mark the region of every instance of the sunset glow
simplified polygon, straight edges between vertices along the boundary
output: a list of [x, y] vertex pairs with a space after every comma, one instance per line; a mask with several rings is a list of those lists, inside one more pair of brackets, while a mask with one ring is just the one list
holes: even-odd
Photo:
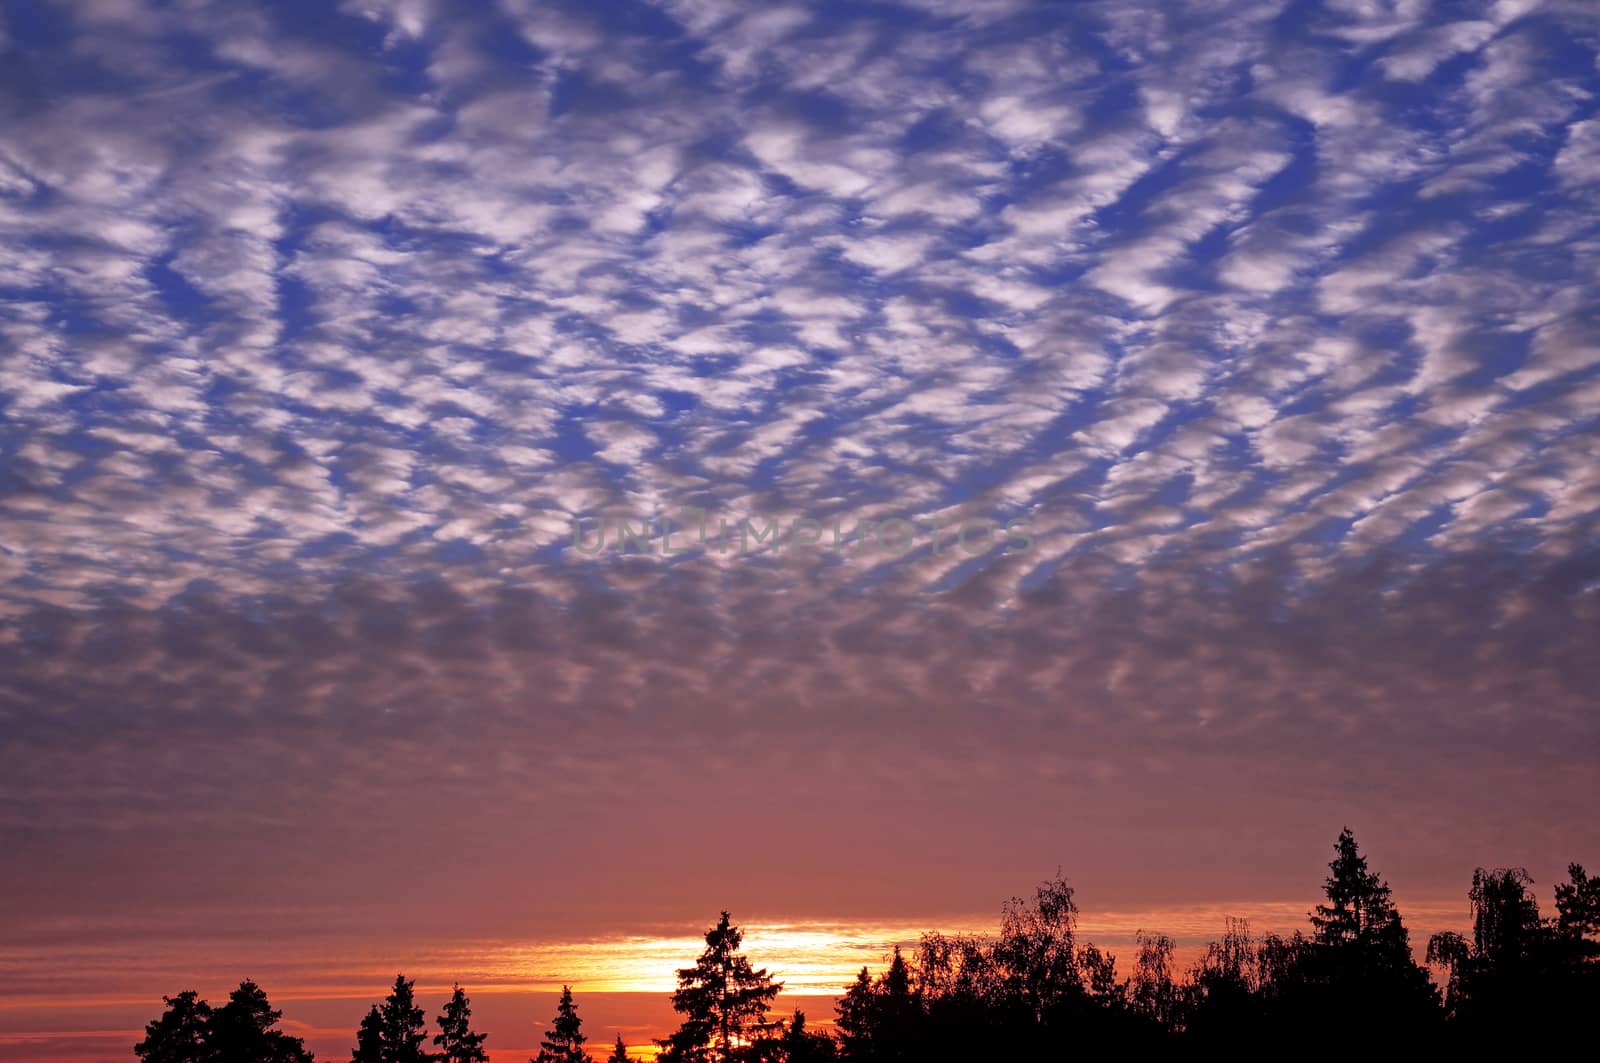
[[[370, 942], [327, 940], [312, 959], [263, 944], [178, 938], [159, 948], [141, 948], [134, 964], [126, 942], [82, 947], [65, 954], [56, 948], [6, 948], [0, 954], [0, 1047], [20, 1057], [78, 1062], [121, 1055], [115, 1049], [143, 1024], [118, 1025], [150, 1010], [141, 990], [149, 984], [196, 984], [219, 996], [238, 970], [271, 984], [274, 1000], [300, 1015], [314, 1014], [340, 1020], [327, 1026], [295, 1022], [295, 1031], [336, 1057], [356, 1016], [398, 968], [417, 980], [418, 989], [434, 1008], [454, 981], [469, 981], [484, 1013], [527, 1026], [564, 984], [582, 986], [600, 1018], [610, 1019], [635, 1042], [663, 1034], [670, 1015], [664, 1005], [677, 969], [689, 962], [702, 945], [700, 932], [686, 928], [679, 934], [643, 934], [575, 941], [475, 941], [448, 947], [407, 944], [403, 950]], [[937, 916], [925, 924], [846, 921], [769, 924], [754, 920], [744, 925], [746, 950], [825, 1026], [831, 1019], [832, 1002], [862, 967], [880, 968], [896, 945], [910, 951], [927, 931], [985, 936], [996, 931], [997, 914]], [[1230, 917], [1248, 919], [1256, 932], [1290, 932], [1304, 923], [1306, 904], [1243, 901], [1229, 904], [1086, 913], [1079, 926], [1085, 938], [1128, 958], [1138, 931], [1159, 929], [1177, 940], [1179, 962], [1187, 967]], [[1405, 907], [1419, 936], [1462, 923], [1461, 902], [1412, 903]], [[44, 991], [28, 989], [43, 964], [58, 963], [73, 974]], [[524, 1049], [505, 1047], [494, 1059], [517, 1059]], [[38, 1044], [54, 1046], [43, 1056], [26, 1051]], [[654, 1058], [649, 1045], [640, 1043], [638, 1058]]]
[[[0, 1063], [429, 1063], [435, 1036], [449, 1063], [609, 1063], [613, 1052], [690, 1063], [1023, 1063], [1058, 1052], [1173, 1059], [1327, 1029], [1401, 1053], [1555, 1038], [1600, 990], [1600, 2], [1563, 0], [0, 0]], [[925, 932], [982, 939], [916, 955]]]

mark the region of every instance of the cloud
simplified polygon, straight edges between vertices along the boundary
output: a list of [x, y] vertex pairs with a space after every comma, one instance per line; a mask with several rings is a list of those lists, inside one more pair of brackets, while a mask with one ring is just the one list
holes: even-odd
[[[1427, 800], [1481, 801], [1473, 772], [1504, 781], [1525, 809], [1537, 794], [1509, 761], [1546, 765], [1558, 798], [1579, 803], [1592, 727], [1597, 404], [1594, 32], [1582, 4], [1492, 4], [1326, 2], [1301, 16], [1281, 3], [775, 5], [674, 0], [607, 15], [573, 4], [361, 1], [314, 13], [240, 4], [82, 5], [61, 12], [58, 34], [8, 24], [0, 84], [0, 578], [0, 827], [6, 840], [224, 823], [229, 814], [302, 830], [336, 863], [343, 829], [402, 791], [526, 811], [547, 797], [616, 802], [652, 824], [720, 766], [736, 777], [753, 834], [765, 772], [832, 817], [857, 779], [945, 778], [978, 809], [1000, 809], [962, 778], [1018, 781], [1045, 808], [1061, 776], [1119, 778], [1143, 814], [1161, 811], [1133, 782], [1156, 760], [1198, 785], [1239, 750], [1336, 794], [1359, 774]], [[1034, 549], [967, 553], [924, 537], [908, 552], [576, 553], [571, 517], [651, 519], [690, 506], [737, 521], [1022, 520]], [[810, 788], [797, 749], [817, 750], [835, 790]], [[602, 809], [593, 821], [650, 847], [628, 816]], [[1242, 811], [1232, 789], [1194, 807]]]

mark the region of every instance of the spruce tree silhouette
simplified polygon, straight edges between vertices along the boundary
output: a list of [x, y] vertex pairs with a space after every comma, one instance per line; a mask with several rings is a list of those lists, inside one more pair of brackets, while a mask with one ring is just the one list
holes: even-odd
[[875, 987], [868, 968], [863, 966], [853, 982], [835, 1005], [837, 1017], [835, 1027], [842, 1058], [849, 1061], [869, 1060], [873, 1058], [876, 1038]]
[[1376, 874], [1369, 871], [1366, 859], [1360, 853], [1352, 831], [1345, 826], [1335, 844], [1336, 856], [1330, 864], [1330, 874], [1324, 886], [1328, 904], [1318, 904], [1311, 918], [1317, 942], [1327, 945], [1347, 944], [1382, 931], [1396, 918], [1389, 887]]
[[134, 1047], [134, 1053], [146, 1063], [206, 1063], [212, 1011], [208, 1004], [194, 990], [186, 990], [173, 997], [163, 997], [167, 1009], [160, 1018], [146, 1025], [146, 1037]]
[[390, 993], [381, 1005], [375, 1005], [363, 1020], [357, 1034], [357, 1045], [352, 1055], [352, 1063], [434, 1063], [435, 1056], [423, 1047], [427, 1037], [424, 1011], [414, 1003], [414, 981], [405, 979], [403, 974], [398, 974]]
[[352, 1063], [384, 1063], [383, 1037], [384, 1033], [383, 1017], [378, 1005], [373, 1005], [364, 1017], [357, 1031], [357, 1044], [352, 1056]]
[[836, 1007], [840, 1057], [848, 1062], [909, 1060], [918, 1056], [924, 1023], [921, 997], [914, 987], [912, 971], [901, 950], [896, 946], [889, 966], [875, 982], [864, 968]]
[[678, 970], [678, 987], [671, 998], [674, 1010], [685, 1017], [678, 1031], [659, 1041], [662, 1063], [731, 1063], [755, 1058], [761, 1051], [754, 1043], [770, 1032], [765, 1017], [782, 987], [763, 969], [755, 969], [740, 952], [743, 934], [732, 922], [727, 911], [722, 912], [718, 924], [705, 933], [706, 948], [693, 967]]
[[570, 987], [564, 986], [551, 1029], [547, 1030], [539, 1052], [529, 1063], [594, 1063], [581, 1046], [588, 1040], [581, 1032], [581, 1019], [578, 1015]]
[[451, 997], [435, 1020], [441, 1032], [433, 1038], [433, 1044], [439, 1048], [436, 1058], [442, 1063], [488, 1063], [488, 1055], [483, 1047], [487, 1034], [472, 1032], [470, 1025], [470, 1001], [460, 986], [455, 984]]
[[1285, 1036], [1333, 1013], [1342, 1016], [1342, 1028], [1353, 1037], [1384, 1035], [1392, 1047], [1419, 1047], [1434, 1042], [1443, 1020], [1438, 991], [1412, 954], [1407, 929], [1392, 902], [1390, 888], [1369, 866], [1348, 826], [1338, 837], [1324, 888], [1326, 899], [1311, 915], [1312, 937], [1274, 941], [1266, 966], [1273, 976], [1261, 984], [1261, 995], [1267, 1007], [1262, 1023]]
[[612, 1053], [608, 1058], [606, 1063], [630, 1063], [627, 1052], [627, 1048], [620, 1033], [616, 1038]]
[[823, 1033], [815, 1033], [807, 1030], [804, 1012], [796, 1009], [778, 1044], [778, 1056], [785, 1063], [832, 1063], [839, 1057], [833, 1039]]

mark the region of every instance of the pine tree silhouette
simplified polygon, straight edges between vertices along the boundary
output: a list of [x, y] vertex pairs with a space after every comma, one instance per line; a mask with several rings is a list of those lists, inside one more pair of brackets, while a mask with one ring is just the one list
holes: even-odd
[[457, 983], [441, 1014], [435, 1020], [441, 1032], [432, 1039], [440, 1051], [436, 1056], [440, 1063], [488, 1063], [488, 1055], [483, 1046], [487, 1034], [472, 1032], [470, 1025], [470, 1001]]
[[161, 1018], [146, 1025], [146, 1037], [134, 1047], [134, 1053], [146, 1063], [206, 1063], [212, 1011], [208, 1004], [193, 990], [186, 990], [173, 997], [162, 998], [167, 1007]]
[[1574, 941], [1586, 941], [1589, 946], [1578, 950], [1589, 958], [1600, 960], [1600, 875], [1587, 875], [1582, 865], [1573, 863], [1568, 866], [1569, 881], [1555, 887], [1555, 902], [1558, 913], [1557, 930], [1564, 936]]
[[147, 1063], [313, 1063], [313, 1056], [299, 1039], [274, 1028], [283, 1014], [272, 1008], [264, 991], [253, 981], [245, 980], [230, 995], [228, 1003], [214, 1010], [192, 990], [164, 999], [169, 1008], [158, 1021], [146, 1025], [146, 1038], [134, 1047], [134, 1053]]
[[302, 1041], [273, 1028], [282, 1017], [282, 1012], [271, 1007], [265, 994], [255, 982], [246, 980], [230, 995], [228, 1002], [212, 1015], [210, 1045], [212, 1058], [230, 1063], [312, 1063], [312, 1054], [306, 1050]]
[[581, 1019], [578, 1015], [570, 988], [564, 985], [552, 1027], [546, 1033], [539, 1052], [530, 1063], [593, 1063], [582, 1047], [587, 1039], [581, 1032]]

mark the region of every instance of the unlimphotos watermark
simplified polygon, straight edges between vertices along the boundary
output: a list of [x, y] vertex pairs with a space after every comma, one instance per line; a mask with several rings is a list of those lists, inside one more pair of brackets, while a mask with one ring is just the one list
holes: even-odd
[[982, 516], [942, 521], [893, 517], [875, 521], [834, 516], [825, 521], [801, 515], [788, 521], [748, 516], [732, 520], [698, 507], [681, 507], [678, 519], [665, 515], [655, 518], [573, 516], [571, 549], [593, 557], [607, 552], [670, 556], [700, 551], [723, 554], [761, 552], [792, 553], [802, 550], [830, 550], [848, 553], [876, 553], [900, 558], [925, 545], [935, 554], [954, 548], [976, 558], [998, 549], [1003, 555], [1031, 552], [1035, 539], [1026, 530], [1026, 517], [1015, 517], [1003, 522]]

